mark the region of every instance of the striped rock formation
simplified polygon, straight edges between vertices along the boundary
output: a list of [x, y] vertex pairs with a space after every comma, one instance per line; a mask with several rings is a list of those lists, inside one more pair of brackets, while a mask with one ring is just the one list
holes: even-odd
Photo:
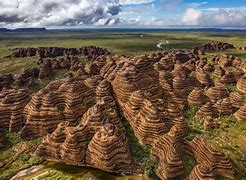
[[196, 116], [197, 118], [201, 118], [201, 119], [209, 117], [213, 117], [212, 118], [217, 116], [217, 112], [215, 110], [215, 108], [214, 108], [212, 103], [208, 102], [205, 104], [197, 111]]
[[233, 72], [229, 71], [226, 71], [224, 76], [222, 76], [220, 80], [221, 80], [222, 83], [228, 85], [232, 84], [236, 84], [237, 81], [234, 76]]
[[210, 129], [218, 128], [220, 125], [218, 121], [210, 116], [208, 116], [202, 119], [204, 119], [204, 128], [205, 130]]
[[231, 92], [229, 96], [230, 100], [231, 103], [233, 107], [238, 108], [239, 108], [245, 105], [246, 104], [246, 100], [244, 94], [237, 92]]
[[234, 112], [235, 108], [234, 109], [229, 98], [223, 98], [225, 99], [218, 100], [214, 106], [219, 114], [220, 115], [230, 115]]
[[6, 129], [11, 132], [17, 132], [24, 126], [25, 122], [24, 114], [23, 111], [26, 105], [30, 100], [31, 99], [30, 94], [28, 91], [22, 89], [18, 90], [11, 89], [9, 90], [3, 90], [0, 94], [0, 122], [1, 130]]
[[179, 94], [181, 94], [179, 90], [179, 92], [173, 91], [169, 92], [168, 93], [168, 97], [169, 101], [171, 101], [175, 106], [176, 107], [181, 110], [184, 110], [187, 106], [188, 103], [187, 102], [186, 98], [183, 98], [182, 95]]
[[212, 65], [208, 63], [203, 67], [203, 70], [207, 73], [212, 73], [215, 69], [216, 68]]
[[201, 68], [199, 69], [197, 69], [195, 73], [197, 80], [204, 86], [211, 86], [212, 84], [212, 80], [208, 74]]
[[173, 89], [177, 91], [181, 91], [186, 89], [188, 88], [188, 84], [186, 78], [185, 78], [180, 75], [173, 77], [173, 82], [172, 80], [173, 84]]
[[237, 86], [236, 84], [238, 90], [243, 93], [246, 93], [246, 76], [241, 77], [237, 82]]
[[181, 119], [176, 120], [178, 121], [170, 130], [170, 131], [163, 136], [159, 138], [159, 139], [155, 144], [151, 150], [152, 155], [159, 160], [159, 165], [157, 171], [157, 175], [162, 179], [183, 179], [185, 176], [185, 171], [183, 162], [181, 158], [182, 156], [182, 147], [181, 145], [182, 139], [186, 134], [188, 129], [184, 119], [181, 118]]
[[12, 74], [8, 74], [0, 76], [0, 92], [3, 88], [8, 89], [9, 89], [15, 80], [14, 79]]
[[105, 171], [112, 172], [131, 174], [132, 174], [136, 171], [136, 167], [130, 153], [128, 142], [127, 138], [126, 138], [125, 134], [120, 131], [118, 131], [117, 127], [112, 124], [106, 124], [98, 131], [97, 131], [88, 145], [88, 147], [86, 155], [86, 162], [87, 166], [96, 167], [94, 168], [99, 168]]
[[220, 66], [224, 68], [228, 67], [232, 65], [232, 62], [234, 58], [233, 56], [223, 55], [215, 57], [215, 62], [217, 62]]
[[173, 87], [173, 81], [172, 74], [170, 72], [166, 71], [161, 71], [159, 74], [159, 78], [160, 84], [163, 89], [167, 91], [172, 91]]
[[[200, 137], [196, 137], [191, 141], [185, 141], [184, 144], [184, 151], [190, 156], [194, 158], [197, 163], [201, 165], [206, 167], [206, 169], [205, 173], [207, 172], [209, 176], [213, 175], [213, 177], [220, 176], [228, 177], [229, 178], [234, 179], [235, 175], [233, 168], [228, 157], [226, 157], [224, 153], [220, 151], [215, 148], [209, 143]], [[194, 172], [190, 174], [199, 173], [196, 169], [192, 169], [197, 172]]]
[[61, 121], [67, 121], [71, 123], [75, 123], [77, 119], [83, 115], [87, 110], [90, 107], [95, 103], [95, 92], [86, 86], [81, 79], [77, 78], [67, 78], [51, 82], [51, 83], [34, 95], [33, 95], [31, 100], [26, 106], [24, 111], [27, 122], [21, 132], [22, 137], [29, 137], [32, 135], [37, 135], [42, 136], [52, 132]]
[[195, 49], [207, 52], [212, 51], [218, 51], [223, 50], [232, 49], [235, 47], [231, 44], [217, 41], [213, 41], [208, 43], [202, 44], [194, 48]]
[[19, 87], [26, 85], [30, 79], [37, 78], [39, 74], [39, 69], [37, 68], [30, 68], [25, 70], [21, 73], [21, 74], [17, 76], [16, 81], [16, 85]]
[[218, 87], [214, 86], [216, 87], [212, 87], [207, 90], [206, 90], [205, 94], [207, 95], [211, 102], [215, 103], [219, 100], [223, 98], [224, 98], [228, 97], [228, 93], [226, 89], [222, 87]]
[[63, 162], [68, 164], [86, 167], [91, 167], [98, 168], [105, 171], [118, 173], [133, 174], [136, 170], [136, 166], [132, 157], [131, 156], [129, 148], [128, 141], [124, 133], [118, 131], [117, 127], [112, 124], [105, 124], [94, 134], [85, 126], [81, 124], [75, 127], [69, 127], [69, 122], [61, 122], [57, 127], [52, 133], [48, 135], [44, 138], [42, 143], [37, 150], [37, 154], [41, 155], [43, 157], [48, 160]]
[[202, 165], [198, 164], [191, 170], [193, 171], [189, 174], [188, 179], [189, 180], [215, 180], [215, 178], [213, 174], [211, 169], [209, 167]]
[[222, 67], [218, 66], [220, 67], [215, 67], [215, 69], [212, 75], [213, 75], [214, 78], [218, 78], [218, 79], [222, 78], [225, 74], [225, 71]]
[[205, 104], [208, 100], [209, 99], [205, 96], [204, 91], [204, 90], [200, 88], [196, 88], [192, 90], [188, 96], [188, 98], [187, 99], [190, 106], [199, 107], [200, 107]]
[[234, 68], [232, 72], [231, 70], [231, 72], [236, 80], [237, 81], [244, 75], [244, 71], [240, 69], [236, 68]]
[[162, 134], [166, 131], [168, 127], [171, 123], [169, 119], [170, 118], [162, 117], [165, 119], [162, 119], [161, 112], [156, 108], [152, 102], [144, 98], [144, 95], [140, 92], [142, 91], [137, 91], [133, 93], [132, 94], [129, 99], [122, 108], [122, 110], [125, 116], [133, 129], [136, 136], [139, 139], [140, 143], [147, 144], [151, 146], [153, 145], [155, 140]]
[[[153, 145], [155, 139], [167, 129], [168, 124], [170, 124], [170, 119], [162, 115], [162, 113], [165, 113], [163, 107], [165, 107], [163, 100], [161, 99], [163, 96], [163, 91], [159, 84], [158, 79], [159, 79], [158, 74], [151, 66], [150, 62], [143, 58], [135, 60], [134, 65], [128, 64], [123, 65], [121, 70], [117, 72], [116, 76], [112, 83], [113, 88], [117, 102], [121, 110], [133, 129], [135, 134], [141, 143], [144, 143], [149, 145]], [[160, 118], [163, 117], [164, 119]]]
[[234, 113], [234, 115], [239, 122], [244, 121], [246, 121], [246, 105], [244, 104], [238, 111]]
[[44, 60], [44, 63], [40, 65], [39, 76], [38, 75], [39, 79], [45, 79], [50, 78], [53, 74], [54, 73], [52, 69], [52, 63], [50, 59], [46, 60]]

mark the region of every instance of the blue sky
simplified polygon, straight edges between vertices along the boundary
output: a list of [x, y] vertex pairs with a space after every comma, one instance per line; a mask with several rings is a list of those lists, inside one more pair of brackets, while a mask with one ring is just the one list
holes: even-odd
[[156, 27], [163, 28], [172, 26], [181, 27], [212, 27], [235, 28], [246, 28], [246, 0], [171, 0], [14, 0], [8, 1], [4, 0], [0, 0], [0, 27], [16, 28], [17, 27], [100, 27]]
[[240, 0], [235, 1], [231, 0], [206, 0], [208, 1], [200, 0], [153, 0], [155, 1], [147, 0], [139, 0], [127, 1], [122, 0], [123, 6], [121, 13], [119, 14], [120, 18], [126, 21], [130, 21], [133, 23], [130, 25], [136, 24], [143, 25], [145, 24], [151, 26], [188, 26], [211, 27], [232, 27], [245, 28], [246, 22], [246, 1]]

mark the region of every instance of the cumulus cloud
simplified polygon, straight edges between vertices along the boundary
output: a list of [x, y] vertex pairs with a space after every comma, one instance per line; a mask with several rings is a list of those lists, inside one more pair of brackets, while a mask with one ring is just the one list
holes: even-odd
[[115, 15], [119, 14], [121, 7], [118, 0], [13, 0], [9, 1], [4, 0], [0, 0], [0, 26], [14, 27], [27, 26], [55, 26], [78, 25], [82, 25], [101, 24], [103, 21], [106, 24], [111, 24], [117, 21], [113, 19]]
[[181, 22], [186, 25], [198, 25], [200, 24], [202, 20], [201, 20], [203, 17], [203, 12], [201, 10], [193, 8], [187, 8], [184, 13], [182, 17]]
[[122, 19], [118, 22], [122, 25], [125, 26], [135, 27], [140, 26], [145, 27], [143, 26], [150, 27], [161, 27], [169, 25], [171, 25], [173, 21], [172, 19], [167, 19], [157, 18], [153, 17], [149, 19], [144, 19], [139, 16], [138, 17], [129, 19]]
[[246, 26], [246, 10], [245, 6], [240, 8], [219, 8], [207, 9], [203, 10], [195, 8], [187, 8], [184, 13], [181, 19], [181, 23], [185, 25], [196, 25], [203, 26], [224, 27], [241, 27], [245, 28]]

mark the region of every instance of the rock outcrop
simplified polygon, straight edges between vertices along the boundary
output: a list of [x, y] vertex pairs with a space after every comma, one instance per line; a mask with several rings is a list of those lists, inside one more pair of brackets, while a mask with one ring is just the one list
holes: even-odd
[[40, 75], [39, 74], [40, 70], [37, 68], [32, 68], [24, 70], [21, 74], [19, 74], [16, 78], [16, 85], [19, 87], [23, 87], [23, 86], [28, 84], [31, 79], [36, 78]]
[[0, 76], [0, 92], [3, 88], [7, 89], [11, 88], [12, 83], [15, 81], [12, 74], [8, 74]]
[[240, 92], [245, 93], [246, 93], [246, 76], [244, 76], [240, 78], [237, 82], [237, 88]]
[[[83, 115], [95, 102], [95, 92], [90, 88], [86, 86], [82, 79], [74, 78], [66, 78], [52, 82], [33, 96], [31, 100], [24, 109], [24, 113], [27, 121], [21, 133], [22, 137], [29, 137], [34, 134], [42, 136], [52, 132], [61, 121], [67, 121], [71, 123], [75, 123], [77, 119]], [[39, 127], [42, 126], [42, 128]]]
[[239, 122], [244, 121], [246, 121], [246, 105], [244, 104], [238, 111], [234, 113], [234, 115]]
[[216, 103], [218, 100], [228, 97], [228, 93], [226, 89], [222, 87], [212, 87], [208, 89], [205, 94], [207, 95], [211, 102]]
[[205, 43], [200, 45], [194, 48], [201, 51], [209, 52], [207, 51], [218, 51], [223, 50], [232, 49], [235, 47], [232, 44], [215, 41], [213, 41], [209, 43]]
[[230, 100], [231, 103], [233, 107], [238, 108], [240, 108], [246, 104], [246, 100], [244, 95], [243, 93], [235, 92], [231, 92], [229, 96]]
[[189, 103], [190, 106], [196, 107], [200, 107], [205, 104], [208, 100], [209, 99], [205, 96], [204, 91], [203, 89], [199, 88], [195, 88], [194, 90], [189, 93], [191, 94], [189, 94], [187, 99]]
[[24, 114], [23, 111], [26, 105], [30, 100], [31, 99], [30, 94], [28, 91], [22, 89], [18, 90], [11, 89], [9, 90], [3, 90], [0, 94], [0, 122], [1, 130], [6, 129], [11, 132], [17, 132], [24, 126], [25, 122]]
[[184, 119], [179, 119], [180, 123], [181, 124], [178, 123], [173, 126], [168, 133], [167, 133], [156, 142], [152, 149], [152, 153], [159, 161], [160, 162], [157, 170], [157, 175], [162, 179], [181, 179], [185, 177], [185, 171], [183, 162], [181, 158], [182, 156], [182, 149], [181, 147], [182, 139], [185, 135], [187, 131], [187, 127]]
[[84, 124], [80, 124], [74, 127], [70, 127], [68, 122], [61, 122], [53, 133], [48, 135], [44, 138], [41, 146], [37, 149], [37, 153], [42, 156], [47, 160], [60, 161], [73, 165], [98, 168], [108, 172], [112, 172], [130, 174], [135, 174], [137, 166], [131, 155], [129, 148], [128, 140], [125, 134], [116, 126], [110, 123], [101, 123], [101, 125], [93, 124], [98, 127], [97, 131], [95, 132], [90, 131], [91, 128], [88, 127], [89, 123], [92, 124], [94, 123], [89, 121], [92, 119], [88, 119], [88, 121]]
[[210, 144], [206, 141], [200, 137], [196, 137], [191, 141], [185, 141], [184, 146], [184, 150], [188, 155], [193, 157], [199, 166], [200, 165], [207, 167], [205, 168], [207, 169], [202, 169], [198, 170], [197, 168], [198, 168], [196, 165], [191, 174], [191, 176], [201, 176], [201, 170], [209, 176], [213, 175], [214, 179], [217, 176], [223, 176], [229, 178], [234, 179], [235, 175], [235, 173], [228, 157], [227, 158], [223, 152], [216, 149]]

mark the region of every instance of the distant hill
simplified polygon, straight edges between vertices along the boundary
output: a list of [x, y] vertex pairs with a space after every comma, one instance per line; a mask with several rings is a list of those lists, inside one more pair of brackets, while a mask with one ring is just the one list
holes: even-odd
[[46, 28], [20, 28], [14, 29], [0, 28], [0, 32], [46, 32], [47, 31]]

